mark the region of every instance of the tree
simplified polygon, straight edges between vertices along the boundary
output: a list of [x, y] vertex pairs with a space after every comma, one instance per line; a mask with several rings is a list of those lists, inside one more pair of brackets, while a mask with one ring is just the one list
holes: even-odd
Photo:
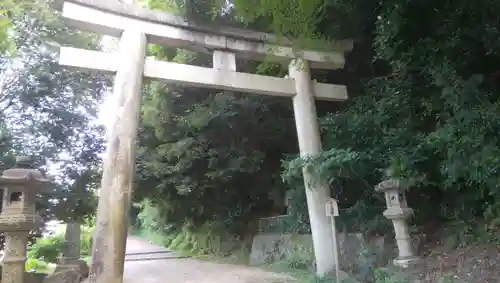
[[[229, 93], [171, 86], [155, 83], [151, 83], [145, 91], [143, 105], [143, 127], [141, 131], [141, 150], [138, 169], [140, 177], [136, 199], [150, 198], [153, 204], [159, 207], [158, 213], [166, 220], [165, 227], [178, 227], [187, 222], [196, 228], [209, 221], [226, 222], [227, 226], [240, 233], [260, 217], [285, 213], [284, 201], [287, 186], [280, 181], [280, 164], [283, 153], [297, 153], [297, 143], [290, 101]], [[191, 1], [174, 7], [182, 11], [188, 19], [216, 25], [220, 24], [263, 26], [266, 21], [255, 17], [241, 22], [234, 9], [216, 7], [212, 1]], [[156, 46], [150, 51], [160, 59], [199, 65], [210, 65], [210, 59], [198, 54]], [[282, 66], [269, 64], [264, 69], [251, 62], [239, 62], [239, 67], [250, 72], [260, 71], [270, 75], [283, 76], [286, 71]], [[165, 1], [149, 1], [153, 8], [165, 9]], [[283, 32], [294, 35], [300, 32]], [[171, 12], [173, 6], [168, 3]], [[303, 39], [309, 35], [301, 35]]]
[[[341, 201], [342, 208], [363, 207], [362, 219], [375, 214], [365, 208], [369, 206], [383, 208], [383, 202], [373, 191], [373, 186], [386, 176], [386, 172], [405, 181], [410, 190], [410, 200], [417, 210], [417, 217], [421, 220], [436, 218], [435, 208], [439, 206], [439, 216], [446, 220], [464, 219], [476, 216], [485, 216], [492, 224], [498, 221], [497, 163], [499, 144], [496, 133], [498, 129], [498, 92], [499, 84], [497, 68], [500, 56], [498, 51], [498, 19], [493, 12], [499, 4], [489, 0], [476, 2], [460, 1], [425, 1], [413, 2], [394, 0], [373, 2], [344, 0], [332, 1], [310, 1], [294, 0], [285, 2], [275, 1], [176, 1], [186, 17], [199, 21], [211, 21], [213, 17], [220, 22], [244, 25], [286, 36], [299, 38], [298, 45], [311, 43], [299, 42], [309, 37], [325, 40], [351, 38], [355, 40], [355, 48], [349, 56], [345, 70], [317, 72], [318, 78], [333, 83], [346, 83], [351, 97], [344, 105], [318, 104], [323, 125], [325, 154], [309, 161], [297, 159], [285, 164], [284, 176], [289, 180], [296, 179], [304, 162], [314, 162], [332, 184], [333, 191]], [[432, 211], [418, 203], [434, 203]]]
[[[53, 195], [43, 195], [39, 203], [47, 217], [51, 217], [61, 209], [61, 205], [54, 207], [53, 198], [69, 197], [75, 201], [75, 196], [80, 197], [80, 209], [75, 209], [82, 215], [93, 213], [93, 192], [95, 180], [100, 174], [98, 168], [103, 145], [102, 128], [96, 124], [97, 108], [107, 83], [107, 78], [80, 71], [68, 70], [57, 63], [57, 44], [74, 44], [83, 47], [96, 46], [96, 38], [66, 28], [57, 16], [46, 6], [40, 6], [41, 10], [29, 10], [21, 14], [13, 13], [11, 19], [11, 38], [16, 45], [17, 53], [3, 53], [0, 57], [0, 106], [1, 110], [0, 123], [4, 128], [2, 145], [9, 149], [4, 152], [10, 157], [15, 154], [27, 154], [40, 157], [42, 167], [55, 163], [67, 162], [58, 170], [52, 165], [56, 181]], [[9, 162], [2, 158], [3, 163]]]
[[16, 48], [15, 41], [12, 37], [13, 22], [12, 22], [14, 18], [22, 17], [25, 12], [32, 10], [37, 10], [40, 15], [42, 15], [41, 12], [47, 11], [44, 9], [47, 1], [43, 0], [20, 0], [16, 1], [12, 0], [3, 0], [0, 4], [0, 54], [6, 54], [4, 53], [13, 54], [16, 52]]
[[[494, 165], [498, 159], [499, 141], [494, 133], [498, 131], [498, 92], [499, 84], [497, 68], [500, 56], [498, 49], [498, 19], [493, 12], [499, 3], [487, 0], [472, 3], [467, 1], [400, 1], [396, 0], [372, 2], [360, 1], [297, 1], [286, 2], [291, 9], [270, 1], [235, 1], [236, 8], [268, 20], [269, 26], [278, 33], [285, 34], [291, 29], [305, 35], [317, 32], [322, 38], [349, 37], [355, 39], [355, 51], [349, 56], [346, 70], [342, 73], [324, 73], [326, 79], [350, 76], [345, 80], [350, 90], [351, 98], [341, 110], [332, 112], [323, 119], [326, 153], [313, 162], [324, 171], [336, 188], [344, 206], [349, 206], [359, 201], [369, 202], [373, 205], [384, 205], [372, 192], [373, 186], [383, 178], [388, 167], [393, 177], [401, 178], [413, 189], [409, 192], [420, 219], [436, 218], [436, 208], [443, 219], [461, 220], [482, 215], [495, 224], [498, 220], [498, 173]], [[312, 20], [305, 14], [296, 13], [297, 8], [302, 11], [314, 11], [320, 15]], [[299, 170], [291, 170], [287, 177], [298, 176]], [[297, 169], [301, 162], [293, 162], [289, 165]], [[434, 204], [429, 211], [429, 202]], [[297, 23], [291, 24], [289, 18]]]
[[[246, 228], [242, 224], [262, 215], [262, 211], [272, 210], [274, 205], [272, 198], [273, 194], [283, 194], [284, 188], [279, 182], [279, 164], [282, 152], [295, 149], [296, 143], [282, 145], [283, 141], [289, 139], [293, 131], [293, 122], [288, 101], [200, 89], [169, 86], [154, 82], [148, 85], [144, 93], [142, 127], [140, 132], [139, 171], [138, 191], [135, 195], [136, 199], [149, 198], [157, 205], [161, 207], [162, 216], [167, 218], [170, 224], [179, 227], [186, 223], [190, 223], [195, 227], [200, 227], [203, 223], [214, 221], [226, 223], [228, 227], [236, 230]], [[181, 50], [173, 53], [175, 62], [205, 65], [211, 63], [205, 57]], [[170, 50], [163, 48], [156, 50], [158, 54], [168, 54]], [[284, 196], [277, 200], [278, 205], [283, 206]]]

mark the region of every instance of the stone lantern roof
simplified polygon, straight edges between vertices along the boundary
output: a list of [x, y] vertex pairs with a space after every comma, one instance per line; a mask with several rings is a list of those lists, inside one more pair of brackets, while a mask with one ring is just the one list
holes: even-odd
[[42, 185], [50, 182], [50, 180], [44, 176], [42, 172], [34, 168], [32, 164], [32, 160], [28, 157], [24, 156], [20, 156], [16, 158], [16, 164], [14, 168], [8, 169], [4, 171], [0, 178], [0, 185]]
[[390, 178], [392, 179], [385, 180], [375, 186], [375, 191], [377, 192], [381, 192], [396, 191], [400, 190], [400, 183], [398, 179], [396, 179]]

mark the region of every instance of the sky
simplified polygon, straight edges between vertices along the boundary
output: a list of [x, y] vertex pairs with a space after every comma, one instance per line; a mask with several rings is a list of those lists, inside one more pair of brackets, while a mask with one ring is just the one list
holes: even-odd
[[[103, 102], [100, 106], [98, 120], [97, 122], [104, 126], [108, 127], [116, 113], [111, 95], [111, 89], [105, 92]], [[102, 51], [107, 52], [113, 52], [117, 50], [118, 42], [118, 38], [107, 36], [103, 36], [101, 41], [101, 45]]]

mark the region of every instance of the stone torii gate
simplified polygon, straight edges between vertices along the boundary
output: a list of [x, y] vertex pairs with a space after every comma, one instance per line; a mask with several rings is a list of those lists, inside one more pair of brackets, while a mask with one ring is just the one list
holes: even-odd
[[[140, 108], [140, 97], [143, 77], [161, 80], [168, 83], [266, 95], [287, 97], [292, 99], [301, 156], [318, 154], [322, 150], [314, 99], [337, 101], [347, 100], [346, 86], [320, 83], [311, 80], [310, 68], [333, 69], [343, 68], [345, 62], [344, 53], [352, 49], [352, 42], [338, 42], [332, 45], [333, 52], [319, 52], [308, 50], [296, 51], [286, 42], [279, 45], [276, 37], [270, 34], [230, 28], [220, 28], [213, 30], [186, 22], [183, 18], [166, 13], [139, 8], [133, 5], [99, 0], [59, 0], [58, 5], [67, 24], [78, 29], [120, 38], [118, 53], [109, 53], [65, 47], [61, 47], [59, 63], [63, 65], [115, 73], [113, 93], [117, 111], [113, 126], [108, 131], [108, 146], [104, 161], [96, 231], [90, 275], [90, 282], [122, 282], [128, 222], [128, 213], [131, 201], [132, 182], [135, 171], [136, 139]], [[326, 202], [330, 196], [328, 186], [310, 182], [312, 177], [309, 171], [303, 170], [318, 275], [323, 275], [332, 270], [334, 266], [332, 230], [325, 212]], [[162, 44], [173, 47], [213, 53], [213, 68], [209, 68], [161, 61], [146, 57], [146, 47], [147, 43]], [[281, 78], [237, 72], [236, 56], [247, 59], [264, 60], [289, 64], [289, 78]]]

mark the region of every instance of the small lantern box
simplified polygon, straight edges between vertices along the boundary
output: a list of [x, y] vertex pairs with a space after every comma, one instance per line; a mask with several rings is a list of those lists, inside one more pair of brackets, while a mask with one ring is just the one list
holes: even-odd
[[406, 218], [413, 214], [413, 209], [409, 208], [404, 194], [401, 190], [400, 185], [400, 181], [396, 179], [389, 179], [380, 183], [375, 187], [375, 191], [384, 193], [387, 207], [387, 209], [384, 213], [385, 216], [389, 218], [392, 216], [396, 217], [398, 216], [402, 216]]

